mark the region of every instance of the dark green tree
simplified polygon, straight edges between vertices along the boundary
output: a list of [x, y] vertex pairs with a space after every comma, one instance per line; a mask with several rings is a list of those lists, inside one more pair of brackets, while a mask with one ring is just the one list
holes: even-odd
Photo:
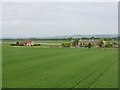
[[100, 48], [104, 47], [103, 46], [103, 39], [102, 39], [97, 43]]
[[88, 48], [91, 48], [92, 47], [91, 43], [88, 43]]
[[16, 45], [19, 45], [19, 42], [17, 40]]
[[72, 44], [74, 46], [78, 45], [79, 41], [79, 39], [75, 39]]
[[91, 40], [94, 40], [96, 38], [93, 36], [92, 35]]

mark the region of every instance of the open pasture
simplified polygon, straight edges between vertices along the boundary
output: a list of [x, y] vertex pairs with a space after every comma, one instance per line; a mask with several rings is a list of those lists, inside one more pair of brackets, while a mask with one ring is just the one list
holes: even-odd
[[5, 47], [3, 46], [2, 56], [3, 60], [3, 88], [13, 88], [11, 87], [18, 88], [57, 88], [107, 88], [117, 88], [118, 86], [118, 53], [117, 49], [102, 49], [98, 48], [93, 49], [69, 48], [49, 48], [29, 47], [15, 47], [7, 46]]

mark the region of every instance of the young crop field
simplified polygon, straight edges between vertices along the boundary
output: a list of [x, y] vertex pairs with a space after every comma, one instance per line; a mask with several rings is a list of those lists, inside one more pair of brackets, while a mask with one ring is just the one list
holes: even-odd
[[98, 48], [94, 49], [93, 48], [89, 49], [75, 48], [49, 48], [29, 47], [14, 47], [8, 46], [4, 47], [3, 45], [2, 57], [3, 61], [3, 88], [57, 88], [107, 88], [117, 88], [118, 86], [118, 53], [117, 49], [102, 49]]

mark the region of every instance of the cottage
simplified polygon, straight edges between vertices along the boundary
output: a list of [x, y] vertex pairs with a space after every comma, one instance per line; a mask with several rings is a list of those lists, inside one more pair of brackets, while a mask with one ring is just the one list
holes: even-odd
[[100, 40], [80, 40], [79, 43], [80, 47], [88, 47], [89, 42], [92, 46], [96, 47], [100, 46], [98, 45], [99, 41]]
[[33, 42], [30, 40], [28, 41], [23, 41], [19, 43], [21, 46], [33, 46]]

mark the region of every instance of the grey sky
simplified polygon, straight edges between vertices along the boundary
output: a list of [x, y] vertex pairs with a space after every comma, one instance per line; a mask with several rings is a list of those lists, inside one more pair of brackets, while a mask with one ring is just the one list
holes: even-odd
[[12, 38], [21, 37], [41, 37], [66, 35], [83, 34], [117, 34], [118, 30], [118, 12], [117, 3], [104, 3], [97, 3], [93, 2], [89, 3], [88, 2], [84, 3], [78, 2], [53, 2], [43, 2], [36, 3], [38, 2], [24, 3], [26, 2], [20, 3], [21, 2], [17, 3], [10, 3], [6, 2], [8, 3], [3, 3], [2, 10], [3, 10], [2, 15], [3, 13], [3, 37], [8, 37]]

